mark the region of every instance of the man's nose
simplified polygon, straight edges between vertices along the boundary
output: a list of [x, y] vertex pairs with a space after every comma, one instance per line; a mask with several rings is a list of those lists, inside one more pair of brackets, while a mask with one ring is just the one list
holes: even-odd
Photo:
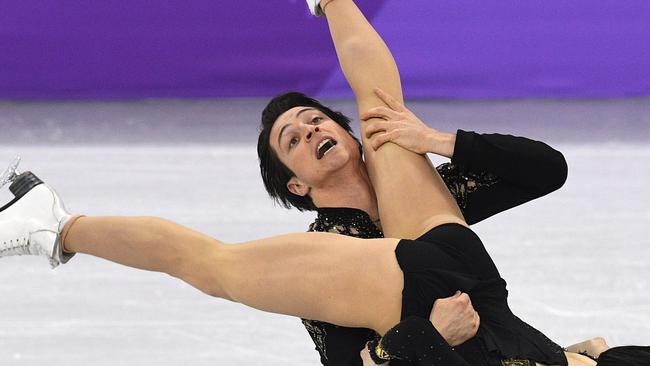
[[306, 140], [309, 141], [310, 141], [314, 134], [314, 133], [319, 132], [319, 127], [317, 126], [312, 129], [314, 130], [309, 131], [306, 136]]

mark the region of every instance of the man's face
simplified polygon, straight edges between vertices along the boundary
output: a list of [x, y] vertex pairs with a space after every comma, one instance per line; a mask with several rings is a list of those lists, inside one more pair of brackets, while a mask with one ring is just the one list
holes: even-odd
[[[323, 186], [327, 184], [336, 184], [336, 182], [329, 179], [352, 159], [360, 159], [358, 145], [351, 135], [338, 124], [318, 109], [311, 107], [294, 107], [281, 115], [273, 125], [270, 135], [270, 144], [282, 163], [292, 170], [296, 176], [288, 185], [290, 191], [295, 194], [304, 195], [308, 193], [311, 188]], [[304, 189], [299, 191], [291, 184], [297, 181]]]

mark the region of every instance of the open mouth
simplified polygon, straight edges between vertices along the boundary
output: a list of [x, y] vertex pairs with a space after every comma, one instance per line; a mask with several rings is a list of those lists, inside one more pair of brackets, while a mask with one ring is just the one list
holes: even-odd
[[317, 152], [317, 159], [319, 160], [323, 157], [334, 148], [337, 144], [336, 140], [335, 140], [328, 138], [324, 140], [318, 145]]

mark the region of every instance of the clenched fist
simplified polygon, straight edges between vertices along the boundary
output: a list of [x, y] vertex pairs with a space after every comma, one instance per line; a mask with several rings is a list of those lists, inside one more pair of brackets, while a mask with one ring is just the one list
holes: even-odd
[[465, 293], [459, 291], [451, 297], [436, 300], [429, 318], [432, 324], [443, 337], [449, 345], [454, 346], [460, 345], [469, 339], [475, 336], [480, 324], [480, 317], [473, 307], [469, 296]]

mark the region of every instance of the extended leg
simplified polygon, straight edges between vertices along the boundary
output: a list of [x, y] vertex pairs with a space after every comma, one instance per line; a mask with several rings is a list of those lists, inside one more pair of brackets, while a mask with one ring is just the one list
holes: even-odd
[[[426, 157], [413, 153], [389, 142], [375, 152], [367, 145], [364, 130], [373, 120], [361, 122], [362, 138], [366, 147], [365, 156], [371, 180], [378, 198], [380, 215], [384, 232], [387, 237], [416, 238], [435, 225], [447, 222], [464, 222], [462, 215], [451, 195], [436, 171], [431, 166]], [[401, 103], [403, 99], [398, 69], [388, 48], [357, 7], [352, 0], [332, 0], [320, 2], [325, 12], [340, 64], [355, 94], [360, 113], [377, 106], [385, 105], [373, 92], [374, 88], [379, 87], [396, 97]]]
[[90, 254], [132, 267], [167, 273], [185, 281], [207, 294], [239, 302], [261, 310], [325, 321], [346, 326], [371, 328], [383, 333], [399, 320], [401, 308], [402, 273], [393, 253], [398, 240], [392, 239], [365, 240], [325, 233], [305, 233], [280, 236], [234, 245], [229, 245], [187, 228], [162, 219], [147, 217], [82, 217], [68, 229], [64, 245], [68, 251]]

